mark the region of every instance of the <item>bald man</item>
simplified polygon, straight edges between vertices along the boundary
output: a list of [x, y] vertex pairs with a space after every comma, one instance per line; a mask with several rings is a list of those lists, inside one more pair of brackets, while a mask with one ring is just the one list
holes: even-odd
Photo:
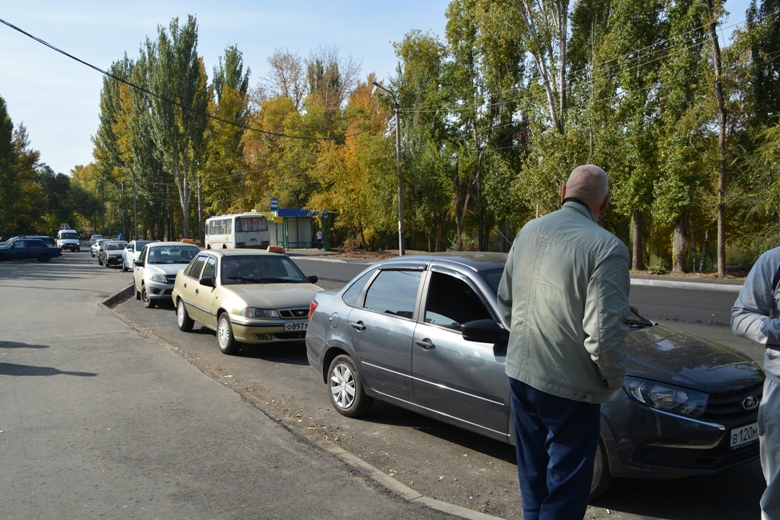
[[522, 503], [526, 520], [583, 518], [587, 507], [600, 431], [600, 405], [624, 384], [625, 356], [624, 340], [628, 330], [624, 323], [629, 312], [629, 255], [627, 247], [612, 234], [598, 225], [598, 218], [606, 209], [611, 198], [607, 174], [594, 164], [575, 168], [561, 190], [562, 209], [528, 222], [518, 234], [509, 253], [498, 291], [498, 306], [510, 331], [505, 370], [509, 378], [515, 424], [515, 438]]

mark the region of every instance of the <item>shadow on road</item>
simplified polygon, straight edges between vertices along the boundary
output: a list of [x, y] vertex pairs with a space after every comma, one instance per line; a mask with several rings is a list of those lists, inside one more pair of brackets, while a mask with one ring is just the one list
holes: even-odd
[[0, 375], [21, 376], [41, 376], [64, 375], [69, 375], [85, 377], [91, 377], [98, 375], [94, 373], [84, 372], [64, 371], [51, 367], [47, 367], [6, 363], [0, 363]]

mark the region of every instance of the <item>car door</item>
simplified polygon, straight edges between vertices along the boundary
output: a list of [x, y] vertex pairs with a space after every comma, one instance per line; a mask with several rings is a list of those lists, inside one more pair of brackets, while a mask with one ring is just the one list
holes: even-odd
[[[194, 291], [193, 303], [197, 308], [198, 321], [205, 324], [210, 327], [216, 328], [216, 322], [215, 307], [217, 303], [215, 299], [215, 295], [217, 280], [217, 259], [212, 255], [207, 255], [203, 267], [202, 272], [195, 281], [196, 287]], [[199, 279], [210, 278], [215, 282], [215, 287], [200, 284]]]
[[[137, 266], [134, 262], [133, 267], [133, 273], [134, 283], [136, 291], [140, 292], [141, 291], [143, 276], [143, 266]], [[140, 255], [138, 259], [139, 262], [146, 262], [148, 254], [149, 247], [145, 246]]]
[[382, 395], [412, 403], [411, 364], [412, 340], [416, 323], [414, 318], [420, 283], [422, 276], [422, 270], [404, 269], [380, 270], [367, 289], [361, 306], [352, 308], [348, 316], [348, 327], [351, 340], [360, 364], [360, 370], [365, 382], [376, 392]]
[[176, 291], [178, 296], [184, 304], [189, 316], [197, 321], [202, 322], [204, 318], [202, 309], [198, 308], [195, 298], [201, 271], [207, 260], [207, 255], [201, 254], [196, 257], [185, 269], [182, 273], [177, 275], [176, 284]]
[[132, 268], [133, 266], [133, 254], [135, 251], [135, 247], [136, 243], [134, 241], [129, 243], [123, 251], [122, 255], [123, 259], [123, 265]]
[[424, 408], [455, 419], [461, 427], [498, 438], [505, 438], [508, 432], [509, 403], [509, 385], [505, 374], [506, 346], [464, 340], [460, 330], [460, 324], [481, 319], [498, 319], [491, 312], [481, 291], [466, 275], [452, 271], [432, 268], [426, 279], [420, 319], [415, 331], [412, 352], [413, 394], [415, 403]]
[[42, 240], [24, 240], [23, 242], [25, 247], [24, 258], [38, 258], [40, 254], [44, 251], [45, 245]]

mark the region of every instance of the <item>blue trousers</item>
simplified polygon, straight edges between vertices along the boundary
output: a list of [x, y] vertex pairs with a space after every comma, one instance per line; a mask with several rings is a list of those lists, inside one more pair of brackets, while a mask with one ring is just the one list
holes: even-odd
[[547, 394], [510, 377], [510, 385], [515, 424], [515, 438], [519, 481], [525, 520], [582, 519], [586, 511], [592, 482], [594, 463], [600, 432], [600, 405], [580, 402]]

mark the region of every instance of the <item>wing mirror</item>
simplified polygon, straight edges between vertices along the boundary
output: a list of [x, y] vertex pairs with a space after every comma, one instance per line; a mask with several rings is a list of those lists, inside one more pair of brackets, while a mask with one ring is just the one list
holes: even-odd
[[139, 259], [140, 260], [134, 260], [134, 265], [138, 267], [143, 267], [144, 265], [144, 261]]
[[318, 282], [318, 276], [314, 275], [310, 276], [307, 277], [307, 278], [310, 283], [315, 284]]
[[464, 323], [461, 326], [461, 332], [465, 340], [470, 341], [486, 343], [504, 343], [508, 341], [509, 335], [509, 331], [490, 319], [482, 319]]
[[203, 286], [205, 286], [213, 288], [215, 287], [215, 281], [213, 277], [204, 277], [199, 280], [199, 284]]

